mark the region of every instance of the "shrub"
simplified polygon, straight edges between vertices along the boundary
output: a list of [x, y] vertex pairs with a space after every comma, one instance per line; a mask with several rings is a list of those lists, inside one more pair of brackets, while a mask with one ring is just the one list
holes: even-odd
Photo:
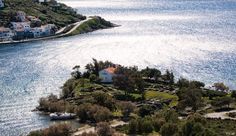
[[130, 121], [128, 127], [129, 129], [128, 130], [129, 134], [136, 134], [138, 126], [138, 123], [136, 119], [134, 119]]
[[114, 99], [112, 98], [113, 97], [107, 94], [102, 92], [97, 92], [99, 93], [94, 93], [93, 96], [96, 104], [106, 107], [111, 110], [112, 110], [112, 111], [116, 109], [116, 103]]
[[163, 114], [162, 112], [164, 119], [165, 117], [165, 121], [168, 122], [174, 122], [174, 123], [178, 122], [178, 113], [176, 111], [172, 110], [165, 110], [167, 111], [163, 111]]
[[112, 115], [112, 114], [109, 109], [106, 108], [98, 105], [93, 105], [89, 103], [84, 103], [86, 104], [82, 104], [78, 107], [76, 112], [79, 117], [81, 122], [86, 122], [88, 120], [98, 122], [103, 121], [107, 121], [111, 119]]
[[80, 135], [78, 136], [97, 136], [97, 134], [92, 132], [87, 133], [85, 132]]
[[32, 132], [29, 132], [31, 133], [27, 136], [70, 136], [70, 132], [71, 128], [69, 125], [65, 124], [60, 124], [51, 126], [50, 127], [45, 129]]
[[99, 122], [96, 128], [96, 129], [98, 136], [112, 136], [114, 134], [114, 130], [110, 127], [109, 123], [105, 122], [100, 122], [100, 124]]
[[58, 100], [57, 97], [57, 96], [51, 94], [51, 95], [45, 98], [40, 98], [39, 102], [39, 106], [37, 108], [38, 110], [48, 112], [60, 112], [65, 111], [65, 105], [68, 103], [62, 100]]
[[161, 118], [154, 118], [153, 121], [153, 126], [155, 131], [158, 132], [160, 131], [161, 127], [165, 124], [165, 120]]
[[141, 126], [142, 126], [142, 132], [145, 133], [151, 133], [153, 130], [154, 129], [153, 126], [151, 119], [144, 119]]
[[111, 119], [112, 115], [112, 114], [109, 109], [105, 108], [100, 108], [102, 109], [98, 109], [94, 115], [94, 118], [96, 122], [105, 121], [109, 121]]
[[130, 113], [134, 111], [135, 107], [135, 105], [131, 102], [119, 102], [118, 104], [121, 109], [122, 113], [124, 117], [129, 117]]
[[170, 123], [166, 123], [161, 127], [160, 134], [163, 136], [173, 136], [177, 134], [178, 132], [178, 126], [176, 124]]
[[142, 106], [139, 110], [139, 115], [142, 117], [146, 117], [144, 116], [151, 115], [153, 112], [154, 114], [154, 109], [149, 105], [146, 105]]
[[89, 77], [90, 82], [96, 82], [98, 79], [96, 75], [95, 74], [91, 74]]

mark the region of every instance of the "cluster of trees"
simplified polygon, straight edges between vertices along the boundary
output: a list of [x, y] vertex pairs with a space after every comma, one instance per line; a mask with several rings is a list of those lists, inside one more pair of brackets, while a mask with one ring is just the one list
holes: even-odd
[[98, 123], [96, 122], [108, 121], [112, 119], [112, 114], [110, 110], [108, 108], [94, 104], [89, 103], [86, 103], [79, 105], [76, 111], [77, 116], [79, 117], [81, 122], [91, 121], [94, 122]]
[[150, 133], [154, 131], [159, 132], [162, 130], [163, 132], [162, 128], [166, 123], [170, 123], [175, 124], [177, 121], [178, 123], [178, 114], [173, 110], [166, 110], [168, 111], [157, 112], [156, 114], [149, 116], [145, 116], [141, 118], [141, 117], [131, 120], [128, 126], [128, 133], [131, 134], [145, 134]]
[[44, 98], [40, 98], [39, 102], [39, 106], [37, 108], [38, 110], [46, 112], [61, 112], [67, 110], [65, 109], [65, 105], [67, 105], [67, 103], [65, 101], [61, 100], [58, 99], [56, 95], [50, 94], [52, 95], [48, 95], [50, 96]]
[[144, 83], [142, 76], [138, 70], [138, 68], [136, 67], [120, 67], [122, 66], [118, 67], [117, 68], [115, 72], [116, 76], [114, 76], [113, 82], [114, 86], [121, 90], [124, 90], [126, 95], [129, 95], [127, 94], [137, 91], [135, 92], [143, 93], [145, 84]]
[[71, 134], [71, 127], [69, 125], [65, 124], [56, 124], [58, 125], [49, 126], [51, 127], [42, 130], [34, 131], [31, 132], [27, 135], [30, 136], [70, 136]]
[[179, 110], [183, 110], [188, 107], [191, 107], [193, 111], [197, 111], [203, 104], [202, 95], [202, 87], [206, 86], [205, 85], [204, 83], [197, 81], [190, 81], [186, 79], [182, 78], [180, 78], [177, 83], [177, 85], [179, 88], [178, 93], [177, 91], [177, 95], [179, 99], [179, 101], [177, 107]]
[[182, 122], [178, 119], [178, 114], [173, 110], [166, 110], [168, 111], [159, 112], [151, 116], [147, 116], [143, 118], [139, 118], [131, 120], [128, 126], [128, 133], [131, 134], [146, 134], [154, 132], [152, 131], [158, 132], [163, 136], [201, 136], [215, 136], [216, 134], [210, 129], [208, 129], [207, 122], [204, 118], [197, 114], [191, 115], [193, 116], [188, 117], [186, 121]]

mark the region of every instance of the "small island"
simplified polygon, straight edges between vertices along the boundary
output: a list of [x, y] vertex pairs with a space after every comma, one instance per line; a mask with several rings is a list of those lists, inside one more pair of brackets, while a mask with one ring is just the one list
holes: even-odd
[[90, 17], [86, 17], [77, 13], [77, 11], [72, 8], [67, 6], [64, 4], [60, 3], [55, 0], [20, 0], [22, 1], [16, 0], [0, 0], [0, 44], [13, 43], [25, 42], [39, 40], [49, 39], [63, 37], [68, 36], [90, 32], [100, 29], [104, 29], [113, 27], [118, 26], [102, 18], [97, 16]]
[[215, 83], [212, 88], [205, 87], [205, 83], [198, 81], [193, 81], [183, 78], [175, 79], [174, 73], [168, 70], [163, 73], [159, 70], [155, 68], [138, 69], [136, 66], [128, 67], [113, 63], [109, 61], [99, 61], [93, 58], [93, 61], [85, 66], [86, 70], [82, 73], [79, 65], [75, 66], [71, 74], [71, 78], [66, 81], [63, 86], [59, 97], [52, 94], [45, 98], [40, 98], [37, 110], [46, 114], [73, 114], [78, 121], [86, 126], [77, 129], [73, 129], [66, 123], [59, 123], [48, 128], [29, 133], [29, 136], [49, 136], [53, 135], [68, 136], [113, 136], [134, 135], [163, 136], [227, 136], [236, 134], [235, 112], [236, 104], [236, 91], [229, 90], [227, 86], [222, 83]]

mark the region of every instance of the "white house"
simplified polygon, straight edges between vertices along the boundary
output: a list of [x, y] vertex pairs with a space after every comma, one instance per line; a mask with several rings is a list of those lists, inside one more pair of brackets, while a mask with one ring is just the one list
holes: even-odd
[[112, 67], [107, 68], [100, 71], [99, 72], [99, 78], [100, 78], [102, 83], [112, 83], [113, 81], [113, 77], [115, 76], [115, 72], [116, 68]]
[[0, 0], [0, 8], [3, 8], [4, 7], [4, 3], [3, 0]]
[[14, 35], [14, 34], [11, 29], [3, 27], [0, 27], [0, 41], [7, 41], [12, 40], [12, 39]]
[[30, 23], [31, 22], [11, 22], [12, 29], [14, 29], [16, 31], [22, 31], [29, 32], [31, 30]]

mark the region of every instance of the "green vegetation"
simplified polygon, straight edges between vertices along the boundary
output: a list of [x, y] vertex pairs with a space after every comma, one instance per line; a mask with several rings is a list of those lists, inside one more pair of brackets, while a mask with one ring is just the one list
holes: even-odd
[[149, 100], [150, 99], [166, 100], [171, 100], [170, 106], [173, 107], [173, 106], [177, 106], [178, 100], [178, 96], [165, 92], [151, 91], [146, 91], [145, 95], [145, 99]]
[[[148, 68], [141, 70], [134, 66], [132, 67], [126, 67], [107, 61], [105, 62], [94, 59], [92, 63], [86, 65], [86, 71], [82, 73], [79, 66], [73, 67], [72, 77], [63, 85], [60, 99], [53, 95], [51, 95], [46, 98], [41, 98], [40, 100], [38, 109], [41, 111], [50, 112], [60, 112], [64, 110], [75, 113], [81, 122], [86, 123], [92, 123], [99, 128], [95, 133], [84, 133], [83, 136], [104, 135], [114, 135], [115, 131], [117, 131], [131, 135], [150, 135], [148, 134], [167, 136], [213, 136], [217, 135], [224, 136], [236, 134], [236, 123], [232, 120], [207, 119], [203, 116], [206, 112], [211, 111], [218, 110], [222, 111], [231, 109], [235, 107], [234, 91], [231, 95], [224, 92], [221, 92], [204, 88], [205, 84], [198, 81], [192, 81], [182, 78], [180, 78], [176, 83], [172, 72], [166, 71], [163, 75], [159, 70], [152, 68]], [[113, 83], [109, 84], [103, 84], [99, 78], [99, 71], [108, 67], [115, 67], [115, 74], [113, 78]], [[110, 128], [108, 124], [103, 122], [109, 122], [115, 119], [123, 120], [128, 122], [128, 124], [117, 128], [114, 130]], [[234, 117], [233, 112], [230, 116]]]
[[109, 27], [114, 27], [115, 25], [108, 21], [107, 21], [100, 17], [96, 16], [94, 17], [90, 17], [93, 18], [89, 20], [80, 25], [77, 29], [70, 34], [71, 35], [75, 35], [84, 33], [91, 32], [95, 30], [102, 29], [111, 28]]
[[71, 134], [70, 130], [71, 131], [70, 125], [69, 127], [67, 124], [57, 124], [59, 125], [54, 125], [46, 129], [42, 130], [35, 131], [31, 132], [28, 136], [70, 136]]
[[0, 10], [0, 26], [8, 26], [13, 17], [16, 13], [18, 11], [23, 11], [28, 15], [38, 17], [42, 20], [43, 24], [54, 24], [58, 27], [63, 27], [69, 24], [71, 24], [85, 19], [86, 17], [76, 13], [76, 11], [70, 7], [69, 7], [64, 4], [58, 3], [60, 4], [56, 4], [53, 2], [42, 4], [37, 3], [32, 0], [4, 0], [5, 5], [5, 9]]

